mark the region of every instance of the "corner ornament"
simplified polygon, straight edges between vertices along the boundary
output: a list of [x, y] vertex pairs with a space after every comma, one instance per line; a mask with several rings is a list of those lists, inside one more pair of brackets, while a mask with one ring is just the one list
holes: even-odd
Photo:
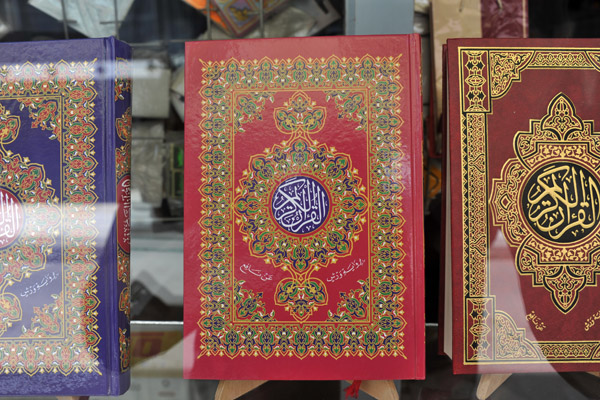
[[564, 93], [559, 93], [549, 103], [546, 115], [539, 120], [530, 120], [530, 131], [517, 133], [514, 138], [513, 148], [517, 157], [506, 160], [499, 179], [494, 177], [490, 199], [490, 212], [493, 224], [500, 227], [509, 245], [516, 249], [515, 265], [520, 275], [531, 275], [533, 287], [543, 287], [550, 292], [552, 301], [558, 310], [566, 314], [576, 306], [580, 292], [588, 286], [596, 286], [596, 276], [600, 271], [600, 133], [593, 132], [593, 121], [583, 120], [577, 115], [573, 102]]

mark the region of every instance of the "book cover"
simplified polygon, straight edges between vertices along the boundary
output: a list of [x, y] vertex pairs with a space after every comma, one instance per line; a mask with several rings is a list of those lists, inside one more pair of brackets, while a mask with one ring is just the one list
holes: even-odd
[[12, 43], [1, 43], [0, 88], [0, 385], [3, 395], [114, 395], [124, 392], [129, 384], [129, 174], [131, 118], [129, 68], [130, 50], [127, 45], [110, 38], [82, 40]]
[[449, 151], [451, 212], [452, 314], [452, 352], [455, 373], [499, 373], [585, 370], [597, 371], [600, 363], [600, 341], [595, 321], [599, 319], [597, 276], [600, 271], [600, 144], [598, 98], [600, 83], [600, 40], [485, 40], [450, 40], [448, 45], [449, 91]]
[[186, 43], [186, 88], [184, 266], [184, 376], [188, 378], [221, 379], [403, 379], [424, 378], [424, 328], [421, 93], [420, 88], [420, 43], [418, 35], [395, 36], [298, 38]]

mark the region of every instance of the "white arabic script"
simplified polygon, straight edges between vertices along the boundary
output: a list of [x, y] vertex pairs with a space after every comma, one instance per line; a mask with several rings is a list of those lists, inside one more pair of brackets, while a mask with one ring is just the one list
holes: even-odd
[[56, 272], [52, 272], [51, 274], [47, 274], [38, 282], [32, 285], [26, 287], [24, 291], [20, 293], [20, 297], [28, 297], [34, 294], [42, 288], [48, 285], [53, 281], [58, 278], [59, 274]]
[[254, 275], [258, 277], [263, 281], [269, 281], [273, 279], [273, 276], [267, 272], [263, 273], [262, 272], [261, 270], [255, 269], [249, 264], [242, 264], [240, 267], [240, 271], [245, 274], [250, 274]]
[[21, 227], [22, 220], [20, 207], [19, 203], [14, 201], [13, 196], [6, 192], [0, 190], [0, 245], [4, 246], [10, 244], [18, 233]]
[[295, 233], [308, 233], [313, 231], [323, 223], [327, 216], [329, 209], [329, 200], [324, 188], [317, 182], [309, 178], [303, 177], [293, 177], [282, 183], [275, 191], [272, 202], [272, 206], [274, 217], [281, 227], [290, 232]]
[[363, 265], [364, 265], [365, 261], [364, 259], [353, 260], [346, 268], [341, 269], [341, 270], [334, 273], [328, 278], [327, 279], [328, 282], [334, 282], [342, 278], [349, 273], [359, 268]]

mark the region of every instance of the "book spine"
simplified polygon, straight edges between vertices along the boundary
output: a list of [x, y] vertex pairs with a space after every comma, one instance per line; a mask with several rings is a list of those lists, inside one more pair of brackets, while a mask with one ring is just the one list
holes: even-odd
[[114, 78], [113, 84], [108, 86], [114, 88], [107, 99], [107, 104], [114, 104], [114, 129], [112, 133], [114, 137], [114, 151], [116, 219], [116, 237], [117, 241], [115, 259], [117, 267], [116, 276], [112, 277], [116, 282], [115, 289], [116, 316], [115, 335], [116, 341], [112, 341], [117, 347], [113, 353], [119, 355], [113, 372], [118, 379], [111, 387], [115, 394], [123, 394], [129, 386], [130, 351], [130, 248], [131, 220], [130, 216], [131, 206], [131, 123], [132, 119], [131, 106], [131, 49], [127, 44], [111, 39], [110, 40], [114, 45], [114, 56], [111, 61], [113, 66]]
[[[414, 216], [413, 243], [413, 284], [415, 296], [415, 321], [423, 321], [425, 313], [424, 259], [424, 251], [423, 244], [424, 237], [423, 204], [423, 163], [422, 159], [423, 145], [422, 95], [421, 58], [421, 40], [418, 34], [408, 35], [410, 59], [409, 64], [410, 71], [411, 123], [412, 167], [413, 201], [412, 207]], [[415, 371], [415, 379], [425, 379], [425, 327], [422, 323], [414, 325], [414, 334], [416, 350]]]

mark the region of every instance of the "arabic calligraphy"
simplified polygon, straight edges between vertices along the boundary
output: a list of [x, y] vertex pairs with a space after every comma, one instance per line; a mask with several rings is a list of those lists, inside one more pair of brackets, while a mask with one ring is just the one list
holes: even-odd
[[585, 325], [585, 331], [589, 331], [589, 329], [595, 325], [595, 320], [599, 320], [600, 318], [600, 311], [598, 311], [587, 319], [584, 325]]
[[0, 188], [0, 248], [6, 247], [14, 242], [17, 238], [23, 224], [23, 209], [17, 198], [12, 193]]
[[522, 204], [526, 219], [531, 227], [540, 235], [546, 239], [562, 243], [568, 243], [576, 241], [588, 235], [598, 224], [600, 217], [600, 185], [595, 176], [585, 168], [577, 164], [565, 161], [552, 163], [535, 172], [526, 183], [522, 200]]
[[327, 279], [328, 282], [334, 282], [340, 279], [341, 279], [349, 273], [359, 268], [363, 265], [364, 265], [365, 261], [364, 259], [359, 259], [351, 262], [347, 267], [335, 272], [328, 278]]
[[263, 274], [261, 270], [255, 269], [249, 264], [245, 263], [240, 266], [240, 271], [245, 274], [250, 274], [254, 275], [258, 277], [263, 281], [269, 281], [273, 279], [273, 275], [270, 274], [266, 272], [264, 273]]
[[47, 274], [38, 282], [32, 285], [26, 287], [24, 291], [20, 293], [20, 297], [28, 297], [38, 292], [42, 288], [48, 285], [59, 277], [59, 275], [56, 271], [51, 273]]
[[118, 221], [119, 225], [118, 236], [118, 240], [119, 244], [124, 251], [128, 252], [130, 251], [131, 219], [131, 189], [130, 185], [131, 181], [130, 176], [128, 174], [119, 181], [117, 189], [118, 191]]
[[323, 186], [317, 181], [309, 177], [299, 176], [286, 179], [275, 190], [272, 200], [272, 210], [276, 221], [282, 228], [291, 233], [304, 234], [312, 232], [319, 228], [326, 220], [329, 210], [329, 198]]
[[532, 322], [536, 329], [540, 331], [543, 331], [546, 327], [546, 325], [541, 321], [540, 317], [535, 314], [535, 311], [531, 311], [526, 317], [527, 320]]

